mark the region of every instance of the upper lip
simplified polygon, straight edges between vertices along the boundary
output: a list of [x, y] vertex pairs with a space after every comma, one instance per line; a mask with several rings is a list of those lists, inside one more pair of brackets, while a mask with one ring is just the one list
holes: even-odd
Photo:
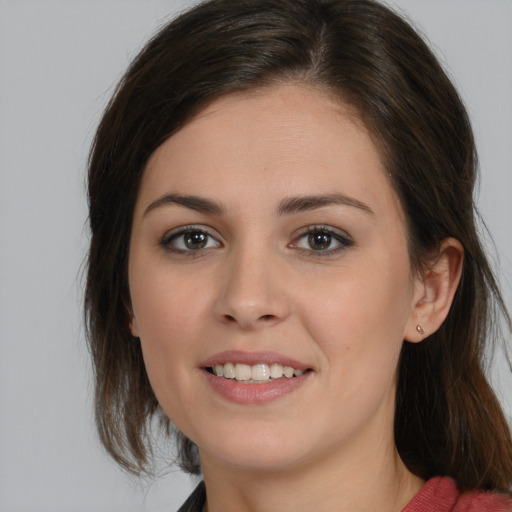
[[227, 363], [254, 365], [259, 364], [266, 364], [268, 365], [277, 364], [291, 367], [295, 369], [306, 370], [312, 368], [308, 365], [300, 362], [294, 359], [275, 352], [268, 351], [250, 352], [233, 350], [229, 351], [226, 351], [216, 354], [200, 363], [200, 367], [206, 368]]

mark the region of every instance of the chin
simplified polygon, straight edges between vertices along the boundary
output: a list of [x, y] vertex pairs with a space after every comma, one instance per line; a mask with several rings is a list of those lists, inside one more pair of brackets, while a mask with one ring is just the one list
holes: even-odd
[[[264, 429], [239, 429], [235, 432], [224, 431], [222, 436], [213, 430], [211, 434], [215, 433], [211, 439], [200, 440], [198, 444], [201, 461], [206, 457], [220, 462], [226, 465], [254, 471], [287, 468], [292, 467], [298, 463], [303, 456], [304, 440], [300, 441], [292, 432], [286, 432], [280, 433], [274, 428], [270, 433]], [[242, 431], [246, 435], [241, 435]]]
[[231, 452], [227, 453], [218, 453], [212, 454], [221, 462], [225, 465], [239, 469], [253, 472], [264, 471], [268, 473], [270, 471], [288, 470], [300, 464], [300, 460], [298, 456], [297, 452], [290, 453], [276, 452], [271, 453], [267, 447], [263, 453], [263, 449], [257, 449], [246, 450], [236, 453]]

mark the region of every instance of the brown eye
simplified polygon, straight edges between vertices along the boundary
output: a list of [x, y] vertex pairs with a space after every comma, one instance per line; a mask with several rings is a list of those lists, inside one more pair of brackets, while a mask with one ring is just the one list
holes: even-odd
[[331, 235], [325, 232], [313, 232], [308, 235], [308, 244], [311, 249], [316, 251], [329, 249], [330, 245], [331, 245], [332, 239]]
[[290, 244], [289, 247], [295, 248], [312, 256], [325, 256], [334, 255], [345, 249], [350, 247], [354, 244], [349, 235], [340, 229], [328, 226], [310, 226]]
[[207, 231], [200, 229], [193, 229], [190, 227], [186, 227], [176, 229], [165, 235], [161, 242], [161, 245], [168, 250], [175, 253], [185, 254], [189, 253], [192, 254], [204, 250], [221, 247], [222, 244]]
[[207, 244], [208, 240], [208, 236], [206, 233], [199, 231], [192, 231], [186, 232], [183, 236], [183, 240], [186, 247], [191, 250], [196, 250], [203, 249]]

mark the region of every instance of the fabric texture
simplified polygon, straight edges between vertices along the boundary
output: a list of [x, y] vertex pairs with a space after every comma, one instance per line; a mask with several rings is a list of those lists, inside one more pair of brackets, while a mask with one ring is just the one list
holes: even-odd
[[434, 477], [426, 482], [422, 489], [419, 492], [403, 510], [402, 512], [512, 512], [512, 500], [502, 495], [490, 492], [476, 490], [463, 493], [460, 492], [454, 480], [447, 477]]
[[[512, 500], [505, 496], [487, 491], [472, 491], [461, 493], [453, 479], [446, 477], [434, 477], [426, 482], [424, 486], [405, 508], [401, 512], [512, 512]], [[201, 512], [206, 500], [206, 492], [204, 482], [201, 482], [177, 512]]]

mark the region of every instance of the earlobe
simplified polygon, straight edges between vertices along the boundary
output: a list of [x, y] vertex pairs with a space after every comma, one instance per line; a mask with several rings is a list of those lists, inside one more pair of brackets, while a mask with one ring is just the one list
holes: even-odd
[[464, 250], [461, 243], [453, 238], [446, 238], [442, 242], [437, 256], [416, 281], [411, 316], [406, 328], [405, 339], [411, 342], [419, 342], [436, 331], [441, 326], [448, 314], [461, 277], [464, 254]]
[[129, 326], [132, 336], [136, 338], [140, 337], [139, 335], [139, 331], [136, 319], [133, 313], [134, 312], [130, 312], [130, 319]]

